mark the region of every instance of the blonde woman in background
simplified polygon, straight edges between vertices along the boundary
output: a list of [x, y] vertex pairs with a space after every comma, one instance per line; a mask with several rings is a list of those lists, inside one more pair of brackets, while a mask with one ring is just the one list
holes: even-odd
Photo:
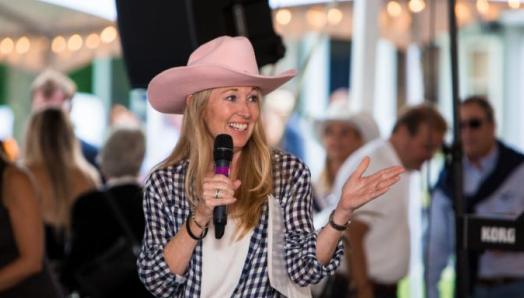
[[60, 273], [60, 263], [64, 258], [70, 219], [70, 210], [76, 198], [81, 194], [96, 188], [100, 183], [100, 179], [95, 169], [85, 159], [81, 154], [78, 140], [75, 136], [71, 121], [66, 113], [58, 108], [46, 108], [35, 112], [31, 117], [27, 128], [23, 158], [25, 164], [35, 178], [38, 190], [42, 197], [42, 211], [45, 227], [46, 253], [53, 265], [56, 273]]
[[[351, 113], [347, 104], [347, 93], [340, 90], [335, 92], [332, 98], [324, 117], [317, 119], [314, 123], [315, 134], [317, 138], [323, 146], [326, 152], [326, 157], [323, 169], [318, 178], [314, 182], [315, 197], [314, 206], [315, 211], [320, 211], [330, 204], [326, 199], [331, 192], [336, 175], [339, 169], [346, 159], [355, 151], [368, 142], [380, 137], [379, 127], [373, 117], [369, 114], [365, 112]], [[339, 92], [344, 92], [346, 96], [341, 96]]]
[[[315, 135], [324, 147], [326, 153], [326, 157], [323, 169], [319, 176], [313, 183], [314, 196], [313, 205], [314, 211], [319, 212], [331, 206], [335, 202], [330, 202], [330, 196], [337, 173], [344, 162], [350, 155], [364, 145], [380, 136], [379, 128], [374, 119], [371, 115], [365, 112], [351, 113], [347, 104], [348, 92], [343, 89], [339, 89], [332, 94], [329, 106], [324, 116], [314, 122]], [[348, 276], [350, 265], [348, 262], [349, 245], [346, 245], [346, 250], [342, 262], [345, 266], [339, 266], [334, 274], [326, 278], [320, 283], [312, 287], [314, 297], [347, 297], [348, 293], [349, 280]]]

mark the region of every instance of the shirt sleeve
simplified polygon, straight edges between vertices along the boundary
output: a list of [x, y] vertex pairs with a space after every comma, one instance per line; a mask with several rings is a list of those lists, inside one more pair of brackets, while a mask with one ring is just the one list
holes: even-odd
[[146, 223], [142, 248], [137, 261], [139, 277], [147, 289], [157, 297], [173, 297], [181, 290], [186, 281], [186, 277], [177, 275], [172, 273], [164, 259], [163, 252], [165, 246], [168, 242], [176, 233], [179, 227], [183, 225], [185, 218], [182, 208], [175, 208], [175, 214], [170, 216], [169, 208], [166, 203], [166, 199], [170, 195], [168, 186], [171, 183], [166, 183], [165, 178], [157, 173], [153, 173], [146, 183], [145, 187], [143, 204]]
[[285, 256], [288, 273], [292, 281], [301, 286], [318, 283], [325, 276], [332, 273], [338, 266], [344, 250], [342, 240], [338, 244], [336, 250], [331, 260], [327, 265], [323, 265], [318, 262], [316, 255], [316, 245], [317, 235], [314, 230], [312, 218], [312, 209], [311, 180], [309, 170], [300, 162], [295, 170], [292, 174], [284, 202], [285, 240]]
[[430, 211], [430, 220], [428, 240], [428, 255], [426, 260], [426, 264], [428, 289], [428, 298], [436, 298], [440, 297], [438, 291], [438, 285], [443, 269], [447, 266], [450, 255], [452, 254], [455, 240], [454, 227], [455, 222], [451, 202], [441, 191], [437, 190], [434, 194], [432, 200], [432, 205]]

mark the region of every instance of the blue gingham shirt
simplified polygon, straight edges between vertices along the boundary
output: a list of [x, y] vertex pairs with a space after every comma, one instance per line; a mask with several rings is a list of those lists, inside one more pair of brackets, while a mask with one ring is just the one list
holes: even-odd
[[[202, 241], [197, 244], [185, 274], [181, 276], [171, 272], [163, 256], [164, 247], [169, 241], [184, 225], [190, 213], [190, 206], [184, 187], [185, 176], [188, 166], [188, 161], [182, 161], [170, 167], [155, 170], [146, 181], [144, 196], [144, 209], [146, 225], [142, 249], [138, 259], [138, 268], [140, 278], [147, 288], [158, 297], [199, 297], [201, 289], [202, 259]], [[306, 165], [296, 157], [280, 151], [273, 151], [273, 194], [283, 209], [285, 225], [285, 257], [288, 274], [292, 281], [301, 286], [317, 283], [325, 276], [332, 273], [338, 265], [343, 252], [342, 240], [338, 245], [334, 256], [325, 267], [316, 260], [316, 234], [313, 228], [311, 210], [312, 206], [310, 172]], [[262, 210], [262, 216], [253, 233], [240, 278], [234, 291], [232, 297], [279, 297], [283, 296], [271, 287], [268, 274], [267, 245], [268, 207], [267, 201]], [[216, 268], [226, 273], [226, 268]]]

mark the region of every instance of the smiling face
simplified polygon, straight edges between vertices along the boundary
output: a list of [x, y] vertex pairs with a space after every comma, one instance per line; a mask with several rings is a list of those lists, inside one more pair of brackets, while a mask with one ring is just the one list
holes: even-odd
[[233, 139], [234, 152], [240, 151], [248, 142], [252, 134], [260, 114], [260, 105], [261, 95], [259, 89], [252, 87], [226, 87], [213, 89], [209, 97], [204, 115], [204, 120], [209, 131], [213, 138], [220, 134], [229, 134]]

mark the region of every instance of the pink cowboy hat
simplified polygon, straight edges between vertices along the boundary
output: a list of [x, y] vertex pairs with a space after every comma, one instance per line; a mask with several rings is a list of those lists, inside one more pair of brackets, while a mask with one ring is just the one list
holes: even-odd
[[222, 87], [251, 86], [259, 88], [264, 95], [274, 90], [292, 78], [296, 75], [296, 70], [289, 70], [275, 76], [265, 76], [259, 74], [253, 47], [247, 38], [239, 37], [221, 36], [206, 43], [197, 48], [191, 55], [186, 66], [174, 67], [166, 70], [155, 76], [148, 85], [148, 98], [153, 108], [162, 113], [183, 114], [186, 104], [186, 100], [188, 96], [203, 90]]

